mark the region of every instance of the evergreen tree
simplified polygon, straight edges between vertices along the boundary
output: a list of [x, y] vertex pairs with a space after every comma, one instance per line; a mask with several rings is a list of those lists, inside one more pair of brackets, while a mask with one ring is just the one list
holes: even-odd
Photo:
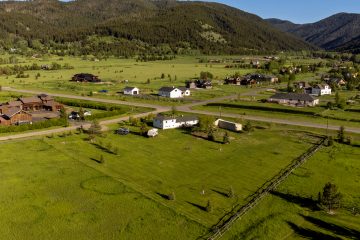
[[344, 143], [345, 141], [345, 127], [343, 126], [341, 126], [338, 132], [338, 140], [340, 143]]
[[340, 205], [342, 199], [342, 195], [339, 193], [336, 185], [329, 182], [324, 186], [322, 195], [321, 200], [321, 205], [325, 207], [330, 213], [334, 210], [338, 209], [340, 206]]

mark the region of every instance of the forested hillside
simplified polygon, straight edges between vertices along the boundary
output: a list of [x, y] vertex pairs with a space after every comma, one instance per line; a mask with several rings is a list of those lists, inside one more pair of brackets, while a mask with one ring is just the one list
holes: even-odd
[[79, 55], [93, 53], [121, 55], [129, 55], [145, 53], [160, 54], [169, 54], [199, 52], [208, 54], [227, 53], [245, 53], [268, 52], [283, 50], [292, 50], [315, 49], [313, 46], [295, 37], [274, 28], [259, 17], [225, 5], [215, 3], [183, 2], [172, 0], [79, 0], [67, 3], [54, 0], [35, 0], [28, 2], [0, 2], [0, 46], [6, 49], [14, 48], [21, 52], [28, 48], [45, 51], [53, 51]]
[[331, 50], [354, 51], [352, 50], [360, 47], [353, 44], [356, 43], [356, 38], [360, 37], [360, 14], [339, 13], [339, 14], [334, 15], [315, 23], [307, 24], [295, 24], [290, 22], [277, 19], [267, 19], [267, 21], [280, 30], [293, 34], [312, 44], [327, 50]]

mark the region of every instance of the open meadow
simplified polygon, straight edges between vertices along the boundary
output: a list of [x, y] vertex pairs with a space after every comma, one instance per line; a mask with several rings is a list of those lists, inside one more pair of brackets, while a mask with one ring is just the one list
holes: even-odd
[[[236, 73], [243, 74], [261, 72], [262, 70], [247, 68], [227, 68], [226, 65], [232, 65], [233, 60], [238, 58], [233, 56], [215, 56], [213, 59], [222, 59], [220, 63], [212, 63], [202, 62], [203, 57], [187, 56], [179, 56], [172, 60], [145, 62], [141, 62], [134, 59], [121, 59], [109, 58], [105, 60], [97, 61], [91, 61], [90, 58], [85, 59], [77, 57], [57, 57], [45, 56], [41, 58], [27, 58], [19, 56], [17, 65], [30, 65], [34, 64], [48, 66], [54, 63], [60, 64], [62, 66], [71, 66], [71, 69], [64, 68], [57, 70], [36, 70], [26, 71], [27, 78], [18, 78], [14, 75], [8, 76], [0, 76], [0, 81], [2, 86], [9, 86], [21, 89], [33, 89], [47, 92], [66, 93], [81, 95], [95, 95], [99, 97], [125, 100], [130, 101], [138, 101], [169, 105], [237, 94], [241, 94], [249, 91], [246, 87], [223, 85], [222, 83], [225, 77], [234, 75]], [[160, 88], [164, 86], [185, 86], [185, 81], [199, 77], [201, 72], [210, 72], [214, 76], [213, 81], [213, 89], [209, 90], [200, 89], [192, 91], [192, 96], [184, 99], [171, 101], [156, 96]], [[104, 84], [82, 83], [69, 82], [73, 75], [78, 73], [90, 73], [98, 76], [103, 80]], [[125, 86], [137, 86], [146, 97], [130, 97], [119, 94]], [[315, 79], [319, 80], [321, 76], [307, 73], [297, 75], [298, 80], [314, 81]], [[321, 60], [312, 59], [311, 62], [320, 62]], [[249, 63], [251, 58], [247, 56], [241, 56], [245, 59], [249, 58]], [[212, 59], [211, 55], [207, 56], [206, 59]], [[304, 58], [303, 63], [309, 62]], [[106, 90], [106, 93], [101, 93], [102, 90]], [[1, 65], [3, 67], [12, 65]], [[268, 86], [271, 87], [281, 87], [279, 86]]]
[[[233, 227], [223, 238], [231, 240], [240, 239], [339, 239], [359, 239], [360, 235], [360, 194], [359, 190], [360, 186], [360, 165], [359, 161], [360, 157], [360, 148], [337, 144], [331, 147], [324, 148], [314, 156], [309, 159], [307, 163], [297, 170], [277, 189], [246, 216], [236, 223]], [[318, 193], [322, 191], [323, 186], [330, 181], [334, 183], [339, 187], [339, 192], [343, 195], [342, 208], [333, 215], [327, 213], [317, 205]]]
[[[35, 236], [39, 239], [46, 239], [51, 236], [57, 239], [95, 239], [100, 237], [108, 239], [143, 239], [143, 233], [150, 239], [154, 236], [159, 239], [193, 239], [203, 234], [236, 204], [241, 204], [265, 182], [275, 175], [295, 158], [302, 154], [316, 142], [314, 138], [301, 132], [290, 132], [278, 130], [262, 129], [249, 134], [231, 134], [232, 144], [225, 145], [196, 138], [181, 130], [163, 131], [156, 139], [150, 139], [134, 134], [123, 136], [116, 135], [111, 132], [93, 142], [88, 141], [86, 135], [75, 134], [49, 137], [37, 140], [2, 143], [0, 156], [2, 173], [0, 188], [2, 192], [0, 197], [2, 217], [1, 222], [1, 238], [6, 239], [31, 239]], [[111, 144], [119, 149], [116, 155], [103, 147]], [[211, 212], [204, 211], [209, 200], [213, 209]], [[234, 197], [227, 197], [228, 190], [233, 189]], [[176, 200], [167, 200], [168, 194], [174, 194]], [[23, 150], [17, 150], [20, 143]], [[98, 160], [103, 158], [103, 164]]]

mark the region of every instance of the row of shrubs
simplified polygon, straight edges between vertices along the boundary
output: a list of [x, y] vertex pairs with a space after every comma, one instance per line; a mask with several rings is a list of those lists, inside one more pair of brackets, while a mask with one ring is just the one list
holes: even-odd
[[125, 113], [125, 111], [123, 110], [114, 110], [110, 111], [99, 113], [92, 114], [91, 116], [87, 116], [86, 115], [85, 120], [93, 121], [92, 120], [98, 119], [107, 118], [120, 115]]
[[[265, 106], [248, 105], [244, 105], [225, 103], [210, 103], [206, 106], [211, 106], [229, 108], [237, 108], [242, 109], [257, 110], [274, 112], [278, 112], [295, 114], [311, 116], [317, 116], [327, 118], [332, 120], [336, 120], [354, 122], [360, 122], [360, 119], [349, 119], [338, 117], [322, 115], [310, 110], [300, 109], [293, 108], [295, 109], [284, 108], [281, 108]], [[359, 112], [355, 109], [350, 109], [346, 111], [355, 112]]]
[[120, 111], [120, 110], [124, 112], [124, 107], [118, 105], [112, 104], [103, 103], [88, 101], [71, 99], [63, 98], [56, 98], [57, 101], [63, 104], [68, 106], [79, 107], [94, 109], [108, 111]]
[[314, 116], [316, 113], [313, 111], [301, 109], [297, 109], [281, 108], [264, 106], [248, 105], [243, 105], [227, 103], [210, 103], [206, 105], [209, 106], [221, 107], [230, 108], [236, 108], [253, 110], [270, 111], [275, 112], [279, 112], [295, 114], [308, 115]]
[[1, 126], [0, 129], [0, 133], [4, 133], [21, 132], [32, 130], [42, 129], [47, 128], [58, 126], [68, 126], [68, 122], [67, 119], [63, 118], [58, 118], [60, 119], [52, 119], [35, 123], [31, 124], [18, 125], [8, 126]]

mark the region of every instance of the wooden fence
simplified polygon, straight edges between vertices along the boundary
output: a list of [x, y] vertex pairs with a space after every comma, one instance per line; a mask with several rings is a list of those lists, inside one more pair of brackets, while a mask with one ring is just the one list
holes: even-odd
[[293, 171], [305, 163], [307, 159], [314, 155], [324, 144], [326, 139], [324, 138], [312, 147], [305, 153], [296, 159], [290, 164], [285, 168], [280, 171], [274, 178], [267, 182], [254, 193], [246, 204], [242, 206], [235, 206], [231, 212], [223, 217], [216, 225], [212, 227], [210, 232], [206, 235], [199, 238], [201, 239], [214, 240], [221, 238], [230, 228], [235, 222], [246, 214], [250, 210], [254, 207], [266, 196], [272, 191], [276, 189]]

